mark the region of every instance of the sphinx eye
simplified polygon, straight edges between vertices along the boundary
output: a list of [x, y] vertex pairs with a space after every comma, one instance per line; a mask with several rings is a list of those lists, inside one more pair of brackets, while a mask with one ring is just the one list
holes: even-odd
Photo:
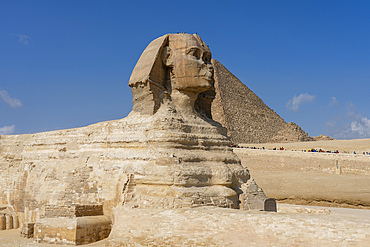
[[207, 63], [210, 63], [211, 61], [211, 54], [207, 52], [206, 51], [203, 55], [203, 61]]
[[200, 59], [200, 50], [196, 48], [191, 48], [187, 51], [187, 55], [190, 55], [196, 57], [198, 59]]

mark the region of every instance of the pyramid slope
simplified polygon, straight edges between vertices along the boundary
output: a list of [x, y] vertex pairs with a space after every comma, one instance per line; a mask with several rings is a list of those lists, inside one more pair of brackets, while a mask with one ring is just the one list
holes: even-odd
[[288, 124], [275, 112], [270, 108], [255, 94], [235, 76], [229, 71], [219, 62], [213, 59], [212, 62], [215, 72], [215, 87], [216, 95], [211, 107], [212, 118], [220, 123], [228, 129], [228, 133], [234, 143], [255, 143], [278, 142], [303, 141], [309, 141], [313, 139], [298, 126], [292, 122]]

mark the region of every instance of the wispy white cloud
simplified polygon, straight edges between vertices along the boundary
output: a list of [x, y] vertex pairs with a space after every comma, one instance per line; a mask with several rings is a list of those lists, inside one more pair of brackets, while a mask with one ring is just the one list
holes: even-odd
[[349, 139], [370, 138], [370, 119], [360, 114], [353, 103], [348, 103], [345, 112], [345, 116], [337, 117], [325, 123], [331, 130], [331, 136], [337, 139]]
[[18, 40], [20, 42], [24, 44], [24, 45], [28, 45], [29, 42], [31, 38], [29, 36], [22, 34], [17, 34]]
[[327, 121], [325, 124], [330, 127], [335, 127], [337, 123], [337, 120], [336, 122], [333, 118], [333, 120]]
[[11, 36], [17, 38], [19, 42], [25, 45], [28, 45], [31, 39], [31, 37], [24, 34], [11, 34]]
[[357, 133], [361, 136], [366, 137], [370, 137], [370, 119], [367, 119], [367, 117], [363, 117], [358, 121], [352, 121], [351, 124], [351, 131]]
[[348, 103], [346, 107], [346, 116], [347, 118], [352, 120], [359, 119], [361, 118], [361, 114], [358, 111], [353, 103]]
[[330, 102], [329, 105], [330, 106], [338, 106], [339, 104], [339, 103], [336, 98], [337, 97], [332, 97]]
[[15, 108], [17, 107], [21, 107], [22, 105], [21, 101], [19, 99], [13, 98], [9, 95], [7, 91], [0, 89], [0, 98], [4, 100], [4, 102], [5, 102], [10, 106]]
[[15, 125], [10, 125], [12, 126], [5, 126], [0, 128], [0, 135], [6, 135], [13, 134], [15, 130]]
[[298, 111], [301, 104], [306, 103], [312, 103], [316, 97], [317, 96], [311, 95], [310, 95], [307, 93], [301, 94], [297, 96], [296, 95], [286, 103], [286, 106], [289, 110]]

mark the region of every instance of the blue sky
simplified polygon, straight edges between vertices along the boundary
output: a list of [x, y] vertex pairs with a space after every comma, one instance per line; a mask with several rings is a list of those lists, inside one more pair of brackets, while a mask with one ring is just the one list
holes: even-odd
[[213, 57], [223, 64], [287, 122], [295, 122], [311, 136], [323, 134], [342, 139], [370, 137], [370, 109], [369, 105], [370, 77], [370, 1], [262, 1], [149, 1], [52, 1], [19, 1], [1, 0], [0, 8], [0, 134], [21, 134], [84, 126], [97, 122], [122, 118], [128, 115], [132, 107], [132, 97], [128, 82], [131, 73], [140, 55], [150, 41], [164, 34], [177, 32], [198, 33], [210, 47]]

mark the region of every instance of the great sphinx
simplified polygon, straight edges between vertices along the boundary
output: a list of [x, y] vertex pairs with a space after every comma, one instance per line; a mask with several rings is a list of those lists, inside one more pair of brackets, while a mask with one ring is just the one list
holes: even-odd
[[19, 223], [41, 221], [45, 218], [55, 216], [54, 212], [66, 207], [74, 212], [83, 205], [94, 205], [101, 206], [101, 214], [112, 223], [116, 207], [151, 208], [176, 209], [203, 206], [213, 206], [237, 209], [251, 209], [264, 210], [268, 201], [264, 193], [251, 178], [248, 169], [243, 167], [238, 157], [233, 153], [226, 129], [212, 119], [210, 107], [214, 93], [214, 74], [210, 51], [208, 47], [197, 34], [166, 34], [152, 41], [143, 52], [132, 73], [129, 83], [133, 96], [133, 110], [125, 119], [103, 122], [80, 128], [25, 135], [0, 136], [0, 204], [7, 205], [15, 211], [19, 219]]

